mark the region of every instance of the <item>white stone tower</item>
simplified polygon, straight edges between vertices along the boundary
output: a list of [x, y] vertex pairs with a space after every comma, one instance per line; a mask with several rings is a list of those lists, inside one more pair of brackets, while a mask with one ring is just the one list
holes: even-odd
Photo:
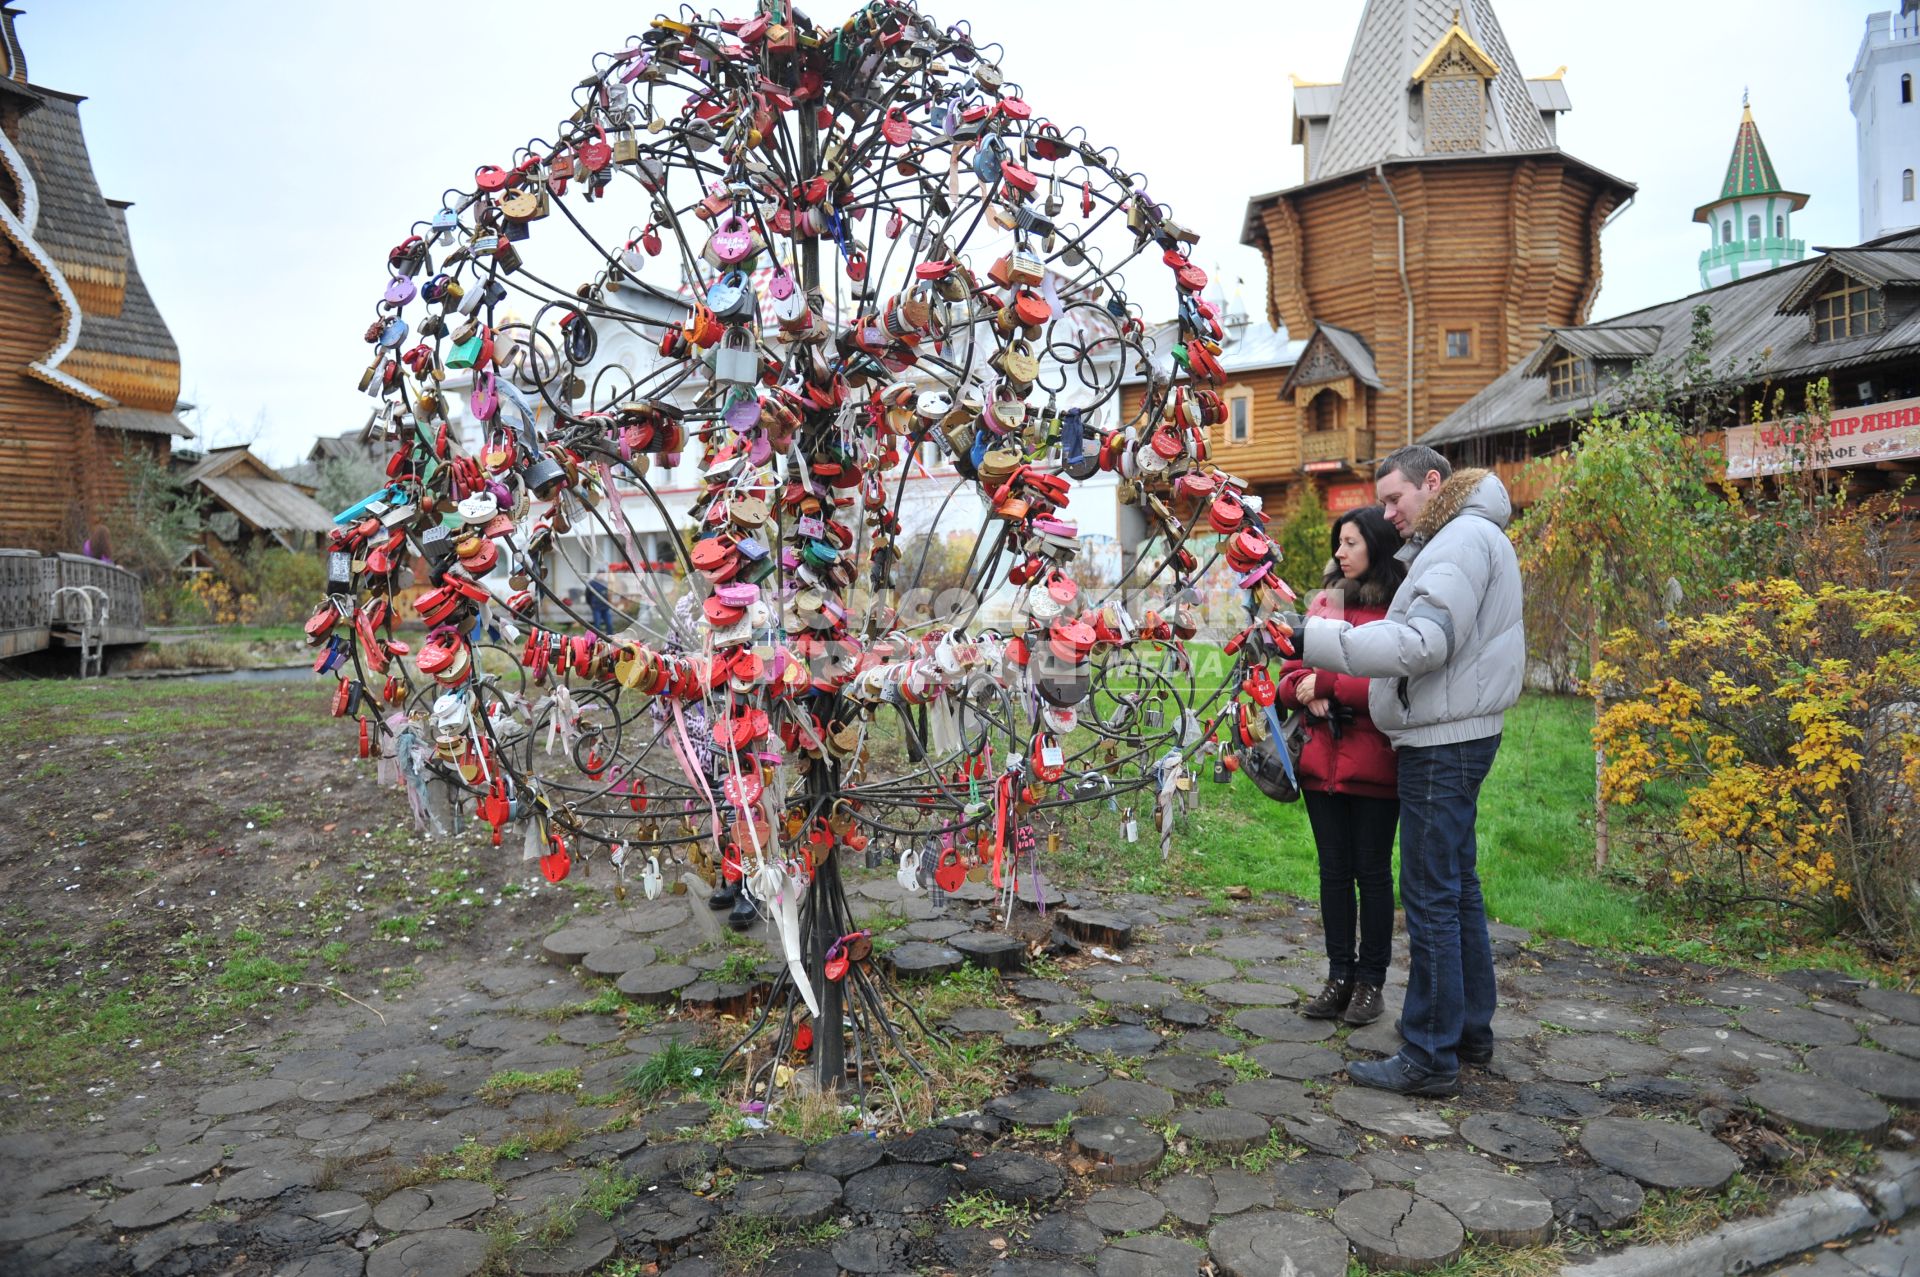
[[1694, 220], [1709, 225], [1710, 243], [1699, 259], [1701, 287], [1712, 287], [1801, 260], [1805, 255], [1805, 241], [1791, 238], [1791, 214], [1806, 205], [1808, 197], [1782, 187], [1746, 101], [1719, 197], [1695, 210]]
[[1865, 34], [1848, 81], [1852, 114], [1856, 118], [1860, 236], [1864, 242], [1920, 225], [1920, 199], [1916, 198], [1916, 172], [1920, 170], [1920, 0], [1903, 0], [1899, 12], [1879, 12], [1867, 17]]

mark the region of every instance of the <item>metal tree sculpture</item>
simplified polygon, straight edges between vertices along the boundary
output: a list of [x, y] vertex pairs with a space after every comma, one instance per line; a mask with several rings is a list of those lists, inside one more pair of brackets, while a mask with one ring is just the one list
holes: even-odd
[[[550, 879], [598, 854], [655, 896], [675, 859], [739, 890], [776, 928], [787, 961], [747, 1039], [778, 1023], [771, 1063], [808, 1048], [823, 1087], [856, 1080], [900, 1049], [898, 1001], [850, 913], [840, 871], [848, 854], [892, 864], [908, 889], [953, 889], [971, 873], [1045, 907], [1035, 815], [1131, 790], [1151, 790], [1166, 830], [1194, 753], [1252, 743], [1272, 720], [1267, 661], [1287, 640], [1268, 615], [1287, 597], [1259, 511], [1207, 458], [1207, 429], [1222, 419], [1219, 317], [1180, 229], [1111, 152], [1041, 119], [964, 25], [945, 28], [907, 3], [878, 0], [829, 29], [774, 0], [741, 21], [681, 12], [595, 59], [557, 133], [486, 167], [390, 253], [362, 389], [378, 401], [368, 431], [392, 445], [391, 485], [337, 517], [326, 600], [307, 628], [339, 683], [334, 702], [423, 813], [516, 828]], [[552, 586], [553, 555], [567, 526], [597, 528], [632, 553], [634, 500], [673, 523], [648, 474], [700, 449], [700, 492], [675, 543], [682, 597], [643, 577], [654, 607], [595, 631]], [[927, 558], [902, 556], [901, 495], [927, 440], [945, 451], [955, 475], [930, 532], [965, 488], [986, 513], [965, 568], [969, 601], [928, 615], [915, 599]], [[1162, 546], [1099, 599], [1076, 583], [1072, 485], [1107, 471]], [[1198, 625], [1191, 582], [1223, 557], [1242, 588], [1228, 683], [1199, 705], [1183, 645]], [[1117, 411], [1123, 373], [1155, 357], [1118, 271], [1145, 253], [1169, 267], [1178, 338], [1128, 422]], [[617, 328], [658, 337], [659, 360], [637, 376], [612, 364], [586, 379], [603, 335]], [[542, 240], [571, 247], [591, 269], [577, 289], [549, 284], [526, 260]], [[612, 204], [644, 207], [623, 241], [593, 228]], [[418, 652], [393, 635], [405, 593], [428, 631]], [[449, 372], [466, 372], [465, 441]], [[484, 642], [487, 627], [506, 633], [515, 662]], [[536, 615], [571, 617], [567, 634], [533, 623]], [[1211, 546], [1205, 566], [1187, 546], [1196, 532]]]

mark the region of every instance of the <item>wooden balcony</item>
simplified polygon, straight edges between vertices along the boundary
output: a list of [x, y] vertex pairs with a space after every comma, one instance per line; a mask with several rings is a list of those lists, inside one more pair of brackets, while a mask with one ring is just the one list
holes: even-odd
[[1343, 468], [1353, 469], [1359, 462], [1373, 458], [1374, 439], [1372, 430], [1342, 430], [1302, 431], [1300, 438], [1300, 455], [1303, 469], [1332, 462]]

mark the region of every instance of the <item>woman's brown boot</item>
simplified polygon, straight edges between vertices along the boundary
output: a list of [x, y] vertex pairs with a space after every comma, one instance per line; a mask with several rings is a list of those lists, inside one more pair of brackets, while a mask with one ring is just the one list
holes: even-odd
[[1302, 1007], [1301, 1013], [1304, 1017], [1314, 1019], [1335, 1019], [1346, 1009], [1353, 995], [1355, 987], [1352, 981], [1340, 981], [1330, 979], [1320, 992]]
[[1357, 1027], [1372, 1023], [1382, 1015], [1384, 1006], [1381, 988], [1375, 985], [1358, 984], [1353, 988], [1351, 997], [1339, 1018], [1344, 1024]]

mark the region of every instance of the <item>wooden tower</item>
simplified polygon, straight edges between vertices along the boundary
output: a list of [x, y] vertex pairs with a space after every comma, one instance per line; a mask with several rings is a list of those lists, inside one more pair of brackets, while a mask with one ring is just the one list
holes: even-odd
[[1423, 432], [1536, 347], [1548, 328], [1585, 322], [1600, 281], [1600, 231], [1636, 189], [1558, 149], [1555, 120], [1570, 105], [1559, 73], [1531, 81], [1520, 74], [1489, 0], [1368, 0], [1340, 84], [1295, 83], [1293, 141], [1306, 149], [1302, 184], [1250, 199], [1242, 241], [1260, 249], [1268, 262], [1268, 315], [1309, 345], [1279, 393], [1292, 404], [1297, 445], [1283, 451], [1289, 472], [1246, 476], [1264, 486], [1286, 487], [1304, 473], [1345, 485], [1371, 477], [1371, 462]]
[[80, 97], [30, 83], [14, 24], [19, 12], [0, 3], [0, 492], [0, 546], [79, 551], [88, 541], [101, 553], [108, 516], [126, 500], [132, 459], [142, 457], [165, 465], [172, 438], [191, 435], [175, 414], [180, 384], [180, 354], [141, 278], [130, 247], [125, 202], [104, 198], [93, 172], [79, 118]]

